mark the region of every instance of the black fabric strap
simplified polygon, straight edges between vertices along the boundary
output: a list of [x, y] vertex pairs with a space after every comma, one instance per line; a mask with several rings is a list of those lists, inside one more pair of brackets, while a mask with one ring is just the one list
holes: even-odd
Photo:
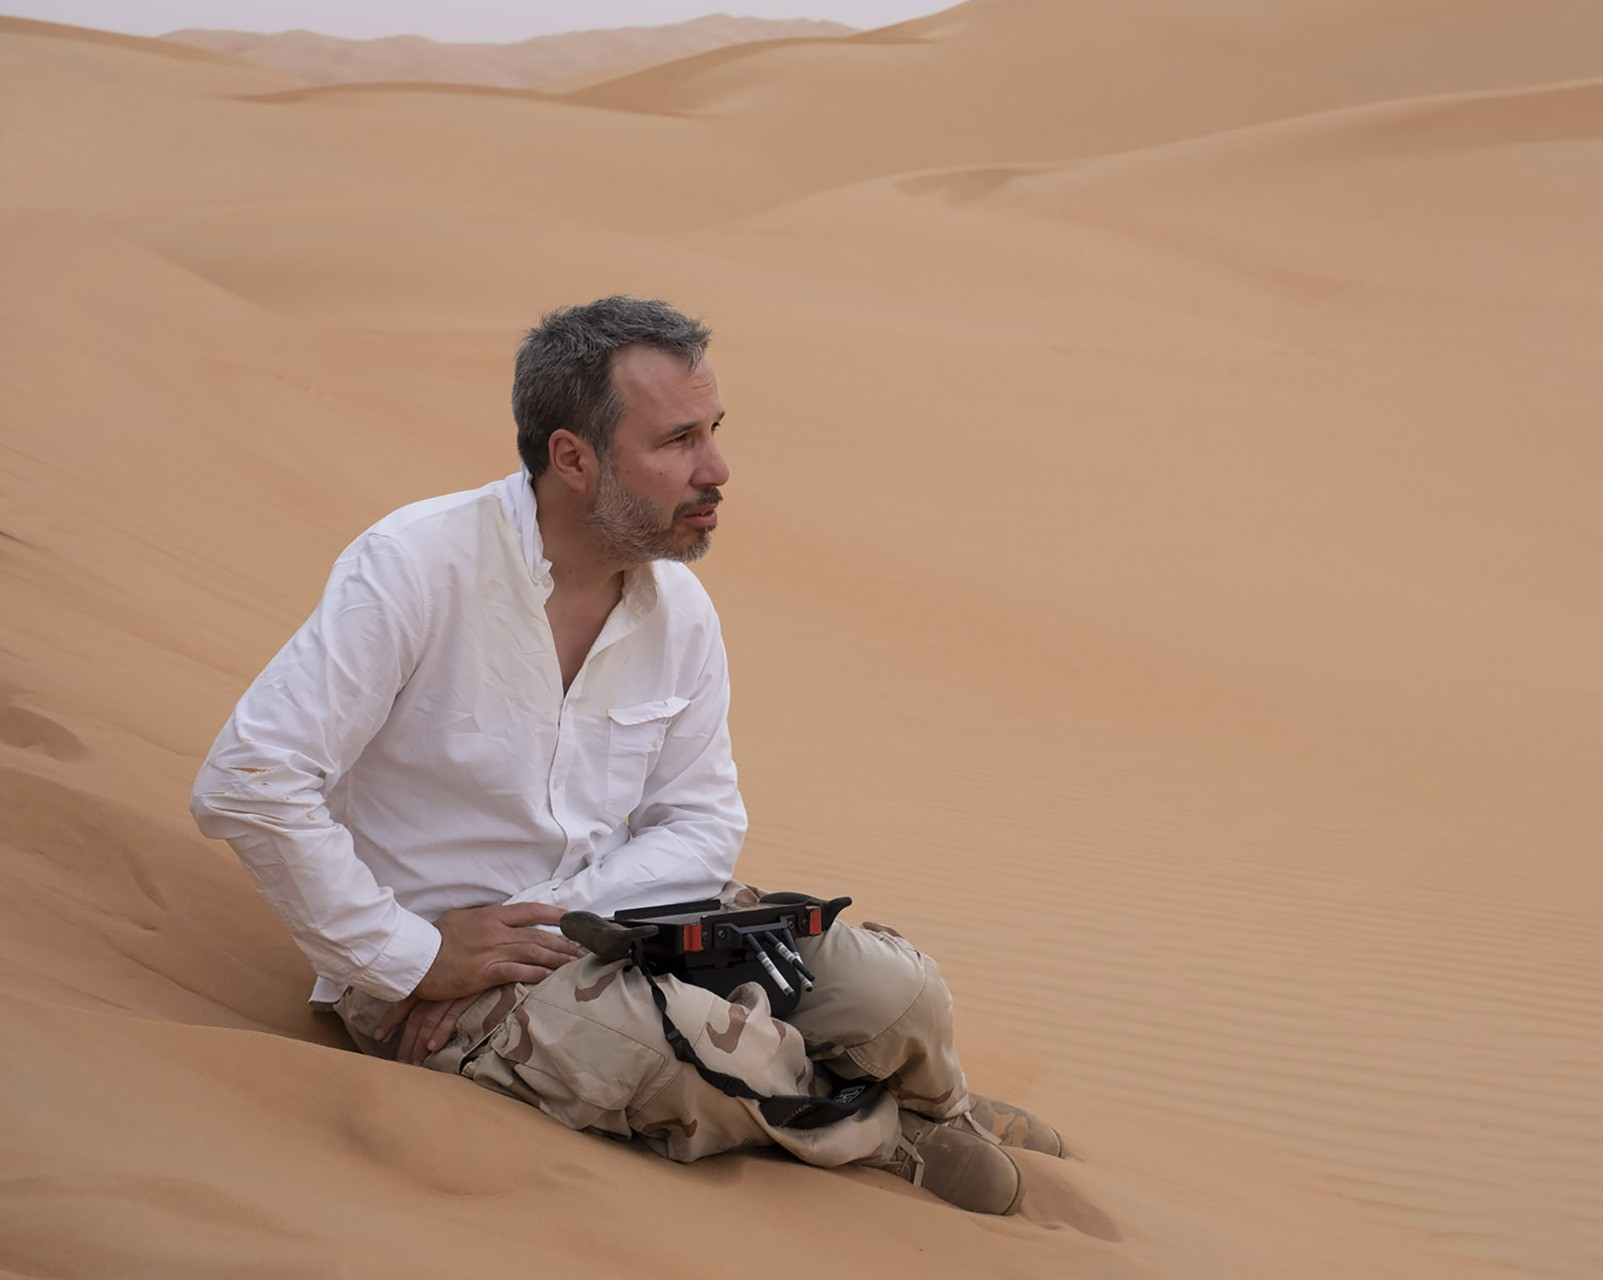
[[821, 1067], [816, 1068], [836, 1084], [831, 1093], [823, 1096], [787, 1095], [771, 1096], [760, 1094], [738, 1078], [716, 1070], [704, 1064], [670, 1017], [665, 993], [637, 954], [632, 962], [646, 978], [661, 1019], [664, 1035], [678, 1060], [694, 1067], [703, 1078], [728, 1096], [755, 1102], [766, 1121], [776, 1127], [812, 1129], [852, 1116], [878, 1099], [884, 1088], [883, 1081], [840, 1082]]

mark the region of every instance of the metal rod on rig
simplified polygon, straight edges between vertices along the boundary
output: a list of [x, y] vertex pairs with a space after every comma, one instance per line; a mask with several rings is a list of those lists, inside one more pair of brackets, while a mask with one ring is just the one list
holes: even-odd
[[768, 935], [778, 953], [794, 968], [804, 981], [804, 990], [811, 990], [816, 982], [816, 976], [803, 961], [799, 953], [790, 945], [788, 939], [776, 933]]
[[747, 942], [756, 957], [783, 995], [796, 995], [795, 989], [786, 979], [758, 940], [760, 936], [755, 934], [747, 936]]

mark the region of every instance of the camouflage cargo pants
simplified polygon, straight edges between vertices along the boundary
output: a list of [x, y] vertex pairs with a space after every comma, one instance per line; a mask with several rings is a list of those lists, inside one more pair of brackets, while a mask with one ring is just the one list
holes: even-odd
[[[641, 1136], [669, 1158], [686, 1162], [735, 1148], [773, 1143], [814, 1165], [879, 1164], [894, 1154], [900, 1135], [899, 1106], [939, 1119], [961, 1114], [969, 1105], [965, 1080], [952, 1044], [952, 999], [933, 962], [901, 938], [838, 923], [825, 934], [798, 944], [818, 983], [783, 1022], [771, 1016], [766, 995], [755, 983], [738, 988], [730, 1001], [673, 978], [661, 978], [671, 1017], [707, 1066], [742, 1079], [764, 1096], [827, 1092], [816, 1063], [843, 1079], [887, 1079], [888, 1094], [849, 1118], [810, 1130], [771, 1127], [753, 1103], [728, 1097], [672, 1055], [644, 976], [621, 961], [605, 965], [591, 956], [568, 963], [538, 985], [513, 984], [485, 991], [462, 1015], [449, 1042], [425, 1060], [426, 1067], [463, 1075], [477, 1083], [535, 1106], [567, 1126], [623, 1137]], [[390, 1004], [351, 989], [335, 1008], [363, 1052], [393, 1057], [398, 1034], [385, 1046], [370, 1037]]]

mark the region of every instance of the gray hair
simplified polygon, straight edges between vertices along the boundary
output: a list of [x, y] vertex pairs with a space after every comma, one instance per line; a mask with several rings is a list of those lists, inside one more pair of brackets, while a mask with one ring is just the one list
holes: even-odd
[[558, 429], [567, 429], [604, 456], [625, 407], [612, 381], [612, 355], [629, 346], [643, 346], [683, 358], [691, 370], [701, 361], [711, 336], [708, 328], [664, 302], [620, 295], [550, 311], [525, 337], [516, 357], [512, 397], [518, 452], [531, 477], [539, 477], [549, 466], [549, 439]]

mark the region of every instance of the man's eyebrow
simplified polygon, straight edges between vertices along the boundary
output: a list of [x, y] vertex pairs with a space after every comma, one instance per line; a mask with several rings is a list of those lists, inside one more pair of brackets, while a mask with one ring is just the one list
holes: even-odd
[[[683, 433], [694, 429], [699, 426], [699, 421], [681, 423], [664, 429], [660, 433], [659, 439], [667, 441]], [[715, 427], [721, 423], [726, 415], [726, 411], [722, 411], [713, 419], [711, 425]]]

